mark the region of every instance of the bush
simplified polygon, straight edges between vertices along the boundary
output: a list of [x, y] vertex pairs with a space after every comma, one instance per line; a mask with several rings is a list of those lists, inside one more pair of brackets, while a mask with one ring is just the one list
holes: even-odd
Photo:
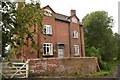
[[[104, 61], [103, 55], [100, 54], [100, 49], [98, 49], [94, 47], [90, 47], [86, 49], [86, 55], [90, 57], [93, 56], [98, 58], [99, 65], [101, 70], [106, 71], [108, 71], [112, 69], [113, 67], [113, 61], [116, 61], [116, 58], [115, 58], [111, 60], [110, 59], [108, 63], [108, 61]], [[105, 56], [105, 58], [106, 58], [106, 57]]]
[[108, 63], [101, 60], [99, 60], [100, 69], [107, 71], [112, 69], [111, 68], [108, 64]]

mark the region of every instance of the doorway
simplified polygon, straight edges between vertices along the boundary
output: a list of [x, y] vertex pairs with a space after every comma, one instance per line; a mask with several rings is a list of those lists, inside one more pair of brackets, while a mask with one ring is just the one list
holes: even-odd
[[63, 58], [64, 56], [64, 45], [58, 45], [58, 58]]

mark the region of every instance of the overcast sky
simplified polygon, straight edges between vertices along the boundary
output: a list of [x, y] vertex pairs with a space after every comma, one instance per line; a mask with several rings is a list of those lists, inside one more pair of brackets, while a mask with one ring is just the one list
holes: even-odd
[[94, 11], [102, 10], [107, 11], [110, 16], [113, 16], [113, 18], [115, 22], [113, 30], [114, 32], [118, 32], [118, 4], [119, 0], [40, 0], [41, 4], [41, 7], [43, 7], [47, 5], [49, 5], [55, 12], [67, 15], [69, 16], [70, 15], [70, 11], [71, 9], [75, 9], [76, 11], [76, 13], [79, 19], [82, 20], [83, 17], [88, 13], [90, 13]]

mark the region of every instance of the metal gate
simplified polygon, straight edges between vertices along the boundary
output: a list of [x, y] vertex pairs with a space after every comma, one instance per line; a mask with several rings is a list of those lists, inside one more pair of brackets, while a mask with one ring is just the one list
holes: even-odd
[[2, 77], [5, 78], [28, 78], [29, 69], [28, 60], [26, 63], [22, 63], [18, 62], [19, 63], [15, 62], [10, 62], [12, 63], [8, 62], [10, 63], [2, 63]]

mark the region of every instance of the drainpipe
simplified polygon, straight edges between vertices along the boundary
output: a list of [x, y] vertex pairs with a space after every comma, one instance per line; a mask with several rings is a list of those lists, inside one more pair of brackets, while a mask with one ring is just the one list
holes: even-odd
[[81, 26], [83, 25], [80, 25], [80, 38], [81, 50], [82, 55], [81, 55], [83, 58], [83, 52], [82, 41], [82, 37], [81, 33], [82, 35], [81, 30]]
[[39, 58], [40, 50], [40, 44], [39, 39], [40, 41], [40, 36], [39, 25], [38, 28], [38, 36], [37, 34], [38, 38], [38, 43], [37, 41], [38, 45], [38, 49], [37, 54], [37, 58]]
[[71, 57], [72, 53], [71, 55], [71, 41], [70, 30], [70, 23], [68, 23], [68, 27], [69, 35], [69, 43], [70, 55], [69, 57]]

